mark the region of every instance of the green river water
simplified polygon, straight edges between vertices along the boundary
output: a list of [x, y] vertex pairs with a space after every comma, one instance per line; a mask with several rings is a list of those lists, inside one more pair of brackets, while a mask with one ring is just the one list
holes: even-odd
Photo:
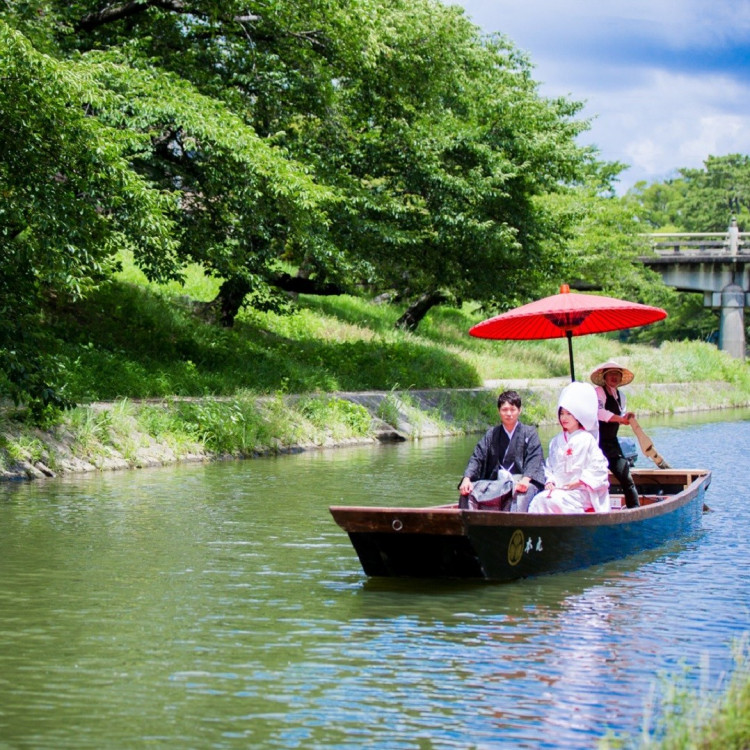
[[607, 733], [640, 738], [645, 716], [654, 715], [647, 729], [656, 727], [664, 675], [687, 674], [687, 683], [717, 686], [732, 667], [732, 645], [750, 626], [748, 556], [750, 425], [748, 412], [729, 412], [642, 423], [672, 465], [709, 467], [714, 471], [702, 533], [647, 553], [583, 571], [505, 584], [367, 580], [345, 533], [334, 524], [326, 508], [333, 504], [424, 505], [450, 501], [477, 436], [311, 452], [274, 458], [61, 478], [0, 486], [0, 748], [412, 748], [593, 747]]

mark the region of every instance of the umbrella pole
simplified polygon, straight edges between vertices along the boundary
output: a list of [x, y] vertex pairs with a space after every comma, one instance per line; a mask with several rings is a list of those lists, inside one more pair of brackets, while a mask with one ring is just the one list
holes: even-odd
[[573, 355], [572, 342], [572, 330], [566, 330], [566, 336], [568, 341], [569, 361], [571, 377], [571, 382], [575, 381], [575, 376]]

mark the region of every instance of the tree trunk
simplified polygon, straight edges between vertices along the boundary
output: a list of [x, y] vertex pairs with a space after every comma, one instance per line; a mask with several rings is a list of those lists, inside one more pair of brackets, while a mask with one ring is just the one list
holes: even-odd
[[448, 301], [449, 297], [444, 293], [440, 291], [433, 291], [424, 294], [411, 304], [403, 314], [396, 322], [395, 326], [404, 330], [415, 331], [419, 323], [429, 311], [433, 307]]
[[234, 322], [246, 295], [248, 294], [251, 288], [249, 283], [246, 279], [239, 277], [234, 277], [224, 281], [219, 290], [217, 297], [219, 304], [219, 322], [226, 327], [233, 327]]
[[[226, 327], [233, 327], [235, 319], [247, 295], [251, 290], [251, 285], [247, 280], [241, 277], [234, 277], [223, 282], [215, 299], [204, 307], [212, 310], [217, 308], [219, 322]], [[316, 295], [339, 295], [345, 293], [344, 289], [333, 283], [321, 283], [315, 280], [292, 276], [284, 272], [268, 280], [268, 284], [289, 293], [302, 293]]]

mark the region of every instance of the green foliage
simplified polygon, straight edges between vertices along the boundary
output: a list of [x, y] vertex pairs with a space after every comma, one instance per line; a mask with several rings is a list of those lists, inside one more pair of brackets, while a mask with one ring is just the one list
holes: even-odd
[[128, 399], [119, 399], [109, 410], [110, 419], [108, 424], [109, 436], [109, 442], [118, 453], [131, 465], [136, 465], [138, 449], [146, 446], [148, 442], [146, 437], [137, 428], [136, 410], [134, 404]]
[[719, 312], [703, 306], [703, 294], [679, 293], [673, 292], [663, 294], [647, 294], [643, 300], [649, 304], [653, 304], [666, 310], [669, 316], [656, 326], [642, 329], [631, 329], [628, 333], [629, 341], [659, 343], [670, 341], [693, 340], [718, 342]]
[[47, 452], [45, 445], [39, 438], [23, 435], [17, 439], [3, 440], [3, 448], [10, 460], [14, 462], [26, 461], [30, 463], [34, 464], [46, 458]]
[[446, 355], [437, 348], [410, 341], [380, 342], [378, 346], [373, 346], [371, 342], [351, 341], [338, 344], [330, 343], [323, 347], [311, 342], [308, 346], [316, 351], [311, 354], [321, 368], [335, 373], [339, 389], [352, 390], [358, 387], [365, 389], [377, 388], [379, 384], [406, 382], [413, 388], [429, 381], [434, 387], [459, 387], [466, 384], [477, 385], [478, 381], [470, 367]]
[[108, 260], [115, 246], [124, 242], [123, 225], [117, 219], [128, 217], [127, 226], [134, 227], [139, 245], [158, 257], [170, 254], [169, 221], [165, 216], [163, 200], [150, 194], [144, 181], [131, 172], [122, 158], [123, 139], [86, 114], [85, 104], [98, 96], [95, 85], [71, 65], [37, 53], [22, 35], [12, 30], [0, 18], [0, 129], [7, 145], [0, 160], [0, 340], [0, 366], [5, 376], [0, 382], [3, 394], [18, 403], [28, 401], [39, 420], [48, 408], [69, 406], [60, 375], [60, 362], [51, 352], [41, 308], [49, 297], [77, 298], [84, 294], [109, 271]]
[[344, 300], [341, 319], [332, 314], [321, 316], [308, 308], [291, 317], [268, 313], [241, 321], [231, 330], [204, 321], [190, 306], [147, 288], [110, 282], [74, 305], [57, 306], [47, 312], [51, 333], [49, 346], [59, 360], [67, 382], [67, 392], [78, 402], [132, 398], [205, 395], [230, 395], [246, 387], [262, 393], [283, 389], [294, 392], [374, 389], [404, 381], [415, 387], [466, 387], [480, 383], [473, 364], [425, 339], [389, 331], [383, 337], [366, 328], [367, 306], [361, 303], [362, 325], [353, 327], [346, 321], [350, 305]]
[[[299, 135], [329, 149], [318, 158], [344, 165], [351, 178], [339, 222], [337, 214], [331, 230], [338, 246], [351, 247], [374, 271], [377, 288], [392, 288], [409, 299], [439, 289], [459, 299], [469, 297], [494, 305], [513, 304], [511, 289], [523, 296], [550, 278], [559, 249], [544, 239], [561, 238], [566, 216], [545, 211], [534, 199], [582, 176], [588, 155], [575, 146], [574, 138], [586, 125], [573, 119], [579, 105], [541, 99], [531, 78], [529, 62], [504, 38], [483, 39], [454, 8], [443, 9], [430, 2], [384, 4], [373, 16], [372, 27], [381, 44], [372, 50], [373, 60], [342, 90], [341, 116], [336, 123], [319, 122], [313, 135], [308, 129]], [[330, 126], [340, 128], [348, 128], [345, 151], [330, 150]]]
[[[262, 446], [270, 443], [271, 435], [258, 407], [253, 400], [240, 399], [227, 402], [205, 399], [207, 400], [178, 402], [176, 408], [184, 427], [193, 438], [215, 454], [251, 455]], [[280, 435], [278, 440], [283, 440], [286, 436]]]
[[[599, 290], [608, 295], [638, 301], [661, 294], [664, 287], [659, 274], [645, 267], [638, 258], [646, 252], [646, 241], [639, 235], [642, 230], [628, 203], [610, 194], [601, 194], [601, 178], [594, 174], [587, 183], [565, 195], [553, 197], [559, 211], [570, 212], [573, 227], [569, 234], [569, 241], [559, 262], [559, 280]], [[558, 292], [557, 287], [550, 292]]]
[[724, 232], [729, 225], [730, 218], [734, 216], [742, 227], [750, 224], [750, 155], [732, 154], [723, 157], [709, 156], [704, 163], [704, 169], [681, 169], [680, 174], [686, 185], [685, 197], [682, 216], [686, 232]]
[[200, 435], [196, 435], [192, 428], [194, 421], [186, 423], [176, 409], [173, 400], [159, 405], [141, 405], [137, 412], [137, 422], [141, 431], [145, 434], [151, 436], [156, 443], [167, 446], [179, 458], [191, 453], [197, 452], [199, 447], [203, 447]]
[[746, 363], [732, 358], [712, 345], [704, 342], [681, 342], [664, 342], [659, 349], [663, 356], [662, 366], [652, 358], [647, 366], [643, 352], [643, 377], [646, 382], [684, 382], [703, 381], [715, 379], [731, 383], [742, 384], [750, 383], [750, 376]]
[[379, 403], [376, 410], [376, 416], [385, 423], [397, 429], [401, 420], [400, 403], [396, 395], [391, 390]]
[[[288, 302], [277, 290], [282, 268], [314, 284], [335, 283], [347, 289], [394, 290], [405, 301], [428, 291], [502, 307], [555, 281], [575, 214], [544, 198], [581, 182], [596, 165], [593, 154], [575, 144], [586, 123], [576, 119], [581, 105], [539, 97], [530, 62], [504, 38], [484, 38], [459, 9], [433, 0], [361, 0], [283, 0], [249, 9], [242, 2], [114, 3], [54, 1], [5, 4], [0, 12], [0, 125], [8, 145], [0, 162], [0, 294], [14, 303], [0, 312], [0, 386], [5, 394], [38, 410], [70, 404], [66, 390], [78, 352], [52, 353], [39, 312], [50, 299], [64, 305], [93, 293], [111, 275], [117, 259], [129, 253], [150, 280], [173, 281], [200, 265], [216, 282], [226, 320], [232, 321], [242, 300], [258, 309], [279, 310]], [[320, 353], [323, 368], [345, 360], [360, 368], [367, 354], [347, 346]], [[403, 378], [406, 349], [394, 346], [378, 377]], [[142, 378], [142, 361], [117, 374], [136, 385]], [[445, 369], [434, 353], [422, 351], [423, 368]], [[181, 389], [195, 388], [195, 379], [185, 371]], [[302, 378], [309, 388], [318, 379], [313, 371]], [[446, 386], [467, 374], [441, 378]], [[231, 288], [239, 290], [239, 300], [229, 300]], [[179, 376], [168, 371], [164, 385]]]
[[725, 156], [707, 156], [703, 168], [683, 168], [678, 170], [678, 177], [650, 185], [640, 183], [630, 190], [626, 197], [629, 203], [634, 206], [642, 220], [650, 225], [649, 231], [725, 232], [734, 216], [742, 229], [750, 227], [750, 155], [730, 154]]
[[100, 447], [107, 441], [111, 420], [111, 416], [108, 410], [97, 410], [91, 407], [79, 408], [71, 410], [67, 422], [72, 432], [73, 437], [72, 442], [75, 449], [83, 455], [94, 455], [99, 453]]
[[362, 405], [338, 398], [326, 396], [301, 399], [296, 405], [301, 414], [319, 431], [328, 435], [334, 440], [338, 440], [355, 437], [363, 437], [371, 433], [372, 419], [368, 411]]

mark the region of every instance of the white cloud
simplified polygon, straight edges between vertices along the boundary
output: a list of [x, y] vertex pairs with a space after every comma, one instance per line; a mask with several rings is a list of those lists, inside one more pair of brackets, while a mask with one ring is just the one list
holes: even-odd
[[597, 39], [604, 33], [624, 37], [624, 41], [636, 34], [640, 36], [647, 35], [671, 46], [709, 46], [719, 42], [730, 43], [747, 36], [750, 31], [750, 0], [609, 0], [472, 0], [450, 0], [450, 3], [463, 7], [472, 19], [487, 32], [502, 32], [517, 40], [523, 49], [525, 41], [532, 43], [543, 38], [549, 42], [566, 38]]
[[698, 130], [691, 139], [687, 138], [681, 145], [681, 152], [684, 158], [694, 160], [707, 154], [719, 154], [726, 153], [738, 142], [745, 141], [745, 146], [742, 151], [750, 151], [750, 139], [748, 135], [750, 128], [750, 118], [742, 118], [735, 116], [711, 116], [700, 118]]
[[622, 175], [621, 187], [625, 189], [638, 180], [660, 180], [682, 167], [700, 167], [709, 155], [724, 155], [728, 153], [750, 153], [750, 111], [737, 111], [736, 102], [750, 101], [750, 88], [721, 76], [692, 77], [653, 70], [651, 75], [639, 85], [625, 92], [619, 90], [614, 96], [598, 95], [596, 102], [600, 114], [582, 141], [596, 144], [604, 158], [629, 163], [630, 169]]
[[708, 156], [750, 152], [750, 0], [627, 0], [464, 0], [458, 3], [484, 32], [502, 32], [529, 54], [542, 95], [563, 96], [586, 103], [581, 115], [592, 119], [592, 128], [580, 138], [582, 143], [595, 145], [604, 159], [632, 165], [621, 177], [620, 189], [624, 191], [638, 180], [662, 180], [681, 167], [700, 167]]

